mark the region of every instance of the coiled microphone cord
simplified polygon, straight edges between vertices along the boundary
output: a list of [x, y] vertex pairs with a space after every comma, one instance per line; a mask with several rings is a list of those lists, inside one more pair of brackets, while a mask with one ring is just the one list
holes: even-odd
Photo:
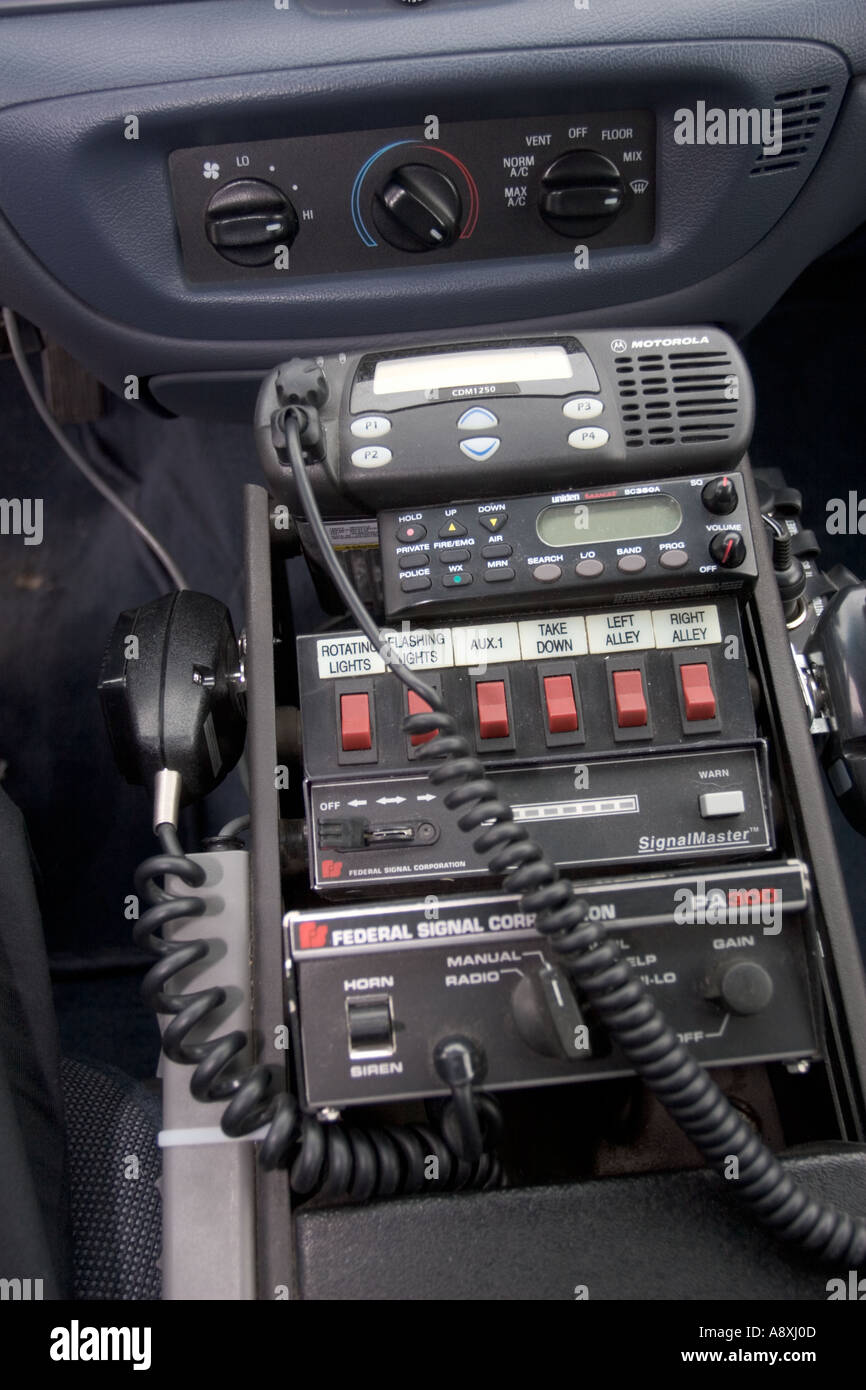
[[[181, 993], [168, 991], [172, 978], [208, 955], [209, 943], [204, 939], [178, 941], [164, 938], [160, 931], [172, 921], [202, 916], [206, 901], [193, 890], [202, 886], [206, 876], [202, 865], [184, 854], [175, 828], [166, 822], [155, 829], [162, 852], [141, 863], [135, 875], [135, 891], [148, 905], [133, 928], [134, 944], [158, 957], [141, 984], [143, 998], [158, 1014], [172, 1016], [161, 1038], [164, 1053], [173, 1062], [194, 1067], [189, 1088], [198, 1101], [229, 1101], [220, 1123], [228, 1137], [241, 1138], [267, 1125], [259, 1157], [266, 1168], [287, 1168], [296, 1196], [349, 1197], [357, 1201], [400, 1194], [492, 1188], [502, 1184], [501, 1165], [492, 1150], [501, 1132], [501, 1111], [492, 1097], [455, 1083], [453, 1100], [446, 1102], [437, 1123], [364, 1128], [322, 1121], [303, 1112], [294, 1095], [274, 1091], [274, 1075], [262, 1064], [240, 1071], [234, 1062], [247, 1046], [247, 1036], [241, 1029], [201, 1042], [192, 1042], [189, 1034], [227, 1001], [224, 989], [215, 987]], [[159, 880], [171, 875], [193, 891], [172, 893]], [[473, 1125], [467, 1125], [467, 1106], [473, 1110]]]
[[633, 1067], [712, 1166], [728, 1178], [731, 1190], [778, 1236], [840, 1266], [857, 1269], [866, 1262], [866, 1223], [807, 1195], [735, 1109], [701, 1064], [681, 1045], [646, 990], [626, 966], [601, 925], [586, 921], [586, 905], [503, 801], [436, 691], [403, 663], [361, 603], [335, 555], [306, 472], [300, 434], [306, 422], [305, 408], [289, 406], [274, 415], [274, 429], [284, 431], [292, 474], [304, 512], [332, 580], [355, 620], [394, 674], [429, 705], [431, 711], [408, 716], [402, 724], [407, 735], [436, 732], [436, 737], [418, 748], [420, 759], [442, 759], [429, 773], [430, 781], [448, 789], [443, 803], [458, 814], [458, 824], [465, 833], [481, 832], [472, 843], [487, 860], [490, 872], [502, 876], [504, 888], [520, 895], [522, 910], [535, 914], [535, 929], [545, 936], [573, 979], [580, 997], [591, 1006]]

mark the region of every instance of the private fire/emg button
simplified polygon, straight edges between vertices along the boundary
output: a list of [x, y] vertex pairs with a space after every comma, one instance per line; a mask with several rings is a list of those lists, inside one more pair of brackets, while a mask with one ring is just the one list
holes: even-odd
[[390, 996], [380, 996], [349, 999], [346, 1004], [347, 1025], [350, 1056], [386, 1056], [394, 1052], [394, 1032]]

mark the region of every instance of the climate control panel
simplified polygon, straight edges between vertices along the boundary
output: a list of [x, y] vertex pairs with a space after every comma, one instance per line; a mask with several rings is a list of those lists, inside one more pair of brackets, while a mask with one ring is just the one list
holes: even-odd
[[294, 278], [344, 271], [395, 267], [423, 257], [434, 263], [539, 255], [586, 256], [592, 248], [647, 244], [654, 235], [655, 170], [654, 117], [646, 110], [450, 123], [431, 113], [416, 127], [259, 140], [175, 151], [168, 162], [186, 273], [191, 280], [205, 282], [261, 277]]

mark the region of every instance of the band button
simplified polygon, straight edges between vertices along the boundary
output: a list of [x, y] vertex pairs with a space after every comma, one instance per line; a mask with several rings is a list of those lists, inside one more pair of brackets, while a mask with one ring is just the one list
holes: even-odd
[[622, 573], [631, 574], [641, 573], [646, 567], [647, 563], [646, 557], [641, 554], [630, 554], [621, 556], [618, 561], [617, 566]]

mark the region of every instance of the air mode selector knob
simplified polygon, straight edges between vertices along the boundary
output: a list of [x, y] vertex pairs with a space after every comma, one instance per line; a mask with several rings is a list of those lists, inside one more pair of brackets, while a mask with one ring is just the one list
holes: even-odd
[[205, 216], [205, 230], [210, 243], [221, 256], [232, 263], [245, 266], [260, 266], [273, 262], [277, 246], [291, 246], [298, 232], [298, 218], [292, 203], [280, 189], [265, 180], [241, 179], [230, 183], [217, 190], [209, 202]]
[[395, 168], [374, 196], [372, 210], [373, 221], [382, 238], [395, 248], [413, 253], [428, 252], [450, 246], [461, 231], [462, 205], [458, 190], [446, 174], [428, 165], [412, 164]]
[[602, 230], [612, 223], [621, 210], [625, 199], [625, 190], [621, 174], [609, 158], [591, 150], [572, 150], [558, 157], [544, 172], [541, 179], [538, 207], [542, 218], [552, 230], [563, 236], [589, 236]]

